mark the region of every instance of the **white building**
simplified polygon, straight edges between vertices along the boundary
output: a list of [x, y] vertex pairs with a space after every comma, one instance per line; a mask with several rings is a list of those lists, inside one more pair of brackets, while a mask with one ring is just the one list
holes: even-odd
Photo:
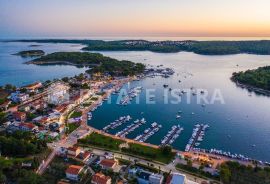
[[149, 184], [162, 184], [164, 178], [163, 175], [158, 174], [154, 174], [154, 173], [150, 175], [149, 180]]
[[52, 104], [56, 104], [56, 105], [64, 103], [69, 101], [69, 86], [62, 82], [56, 82], [52, 84], [51, 84], [49, 88], [48, 89], [48, 103]]

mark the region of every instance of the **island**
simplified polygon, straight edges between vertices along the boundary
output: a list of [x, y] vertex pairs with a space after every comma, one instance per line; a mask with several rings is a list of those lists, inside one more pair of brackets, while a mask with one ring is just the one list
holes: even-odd
[[189, 52], [193, 52], [197, 54], [206, 55], [224, 55], [245, 53], [249, 54], [268, 55], [270, 54], [270, 40], [250, 41], [195, 41], [191, 40], [181, 41], [158, 41], [136, 40], [122, 40], [114, 41], [92, 40], [77, 40], [55, 39], [42, 39], [40, 40], [15, 40], [22, 42], [50, 43], [59, 43], [82, 44], [87, 46], [83, 48], [83, 50], [92, 51], [147, 51], [167, 53], [174, 53], [184, 51]]
[[41, 56], [45, 54], [46, 53], [42, 50], [28, 50], [24, 51], [21, 51], [13, 55], [18, 55], [24, 57], [32, 57]]
[[261, 67], [254, 70], [248, 70], [244, 72], [237, 72], [233, 73], [232, 78], [232, 80], [238, 84], [239, 86], [247, 88], [253, 91], [265, 94], [270, 94], [270, 66], [264, 66], [266, 67]]
[[90, 69], [86, 71], [89, 73], [107, 73], [113, 76], [123, 76], [134, 75], [139, 74], [143, 72], [146, 66], [140, 63], [134, 63], [130, 61], [124, 60], [121, 61], [119, 60], [104, 56], [103, 55], [98, 53], [80, 52], [56, 52], [38, 58], [28, 62], [26, 62], [26, 64], [49, 65], [61, 64], [66, 65], [72, 65], [79, 66], [90, 67]]

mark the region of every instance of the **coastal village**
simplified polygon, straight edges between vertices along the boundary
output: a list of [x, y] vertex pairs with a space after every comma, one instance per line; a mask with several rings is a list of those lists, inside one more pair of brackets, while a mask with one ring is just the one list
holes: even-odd
[[[196, 184], [219, 183], [218, 177], [219, 173], [218, 168], [224, 161], [236, 160], [247, 166], [251, 161], [238, 156], [224, 155], [217, 150], [206, 151], [193, 148], [199, 139], [202, 139], [204, 132], [208, 126], [202, 124], [195, 127], [191, 139], [184, 152], [172, 149], [169, 145], [176, 140], [183, 129], [180, 125], [174, 126], [162, 140], [161, 147], [143, 142], [149, 137], [159, 130], [162, 126], [155, 123], [141, 135], [132, 140], [124, 136], [134, 129], [146, 120], [139, 120], [116, 135], [109, 134], [106, 130], [116, 127], [124, 122], [129, 121], [131, 117], [123, 117], [101, 130], [96, 129], [88, 125], [87, 121], [92, 118], [92, 111], [98, 108], [113, 93], [117, 93], [123, 85], [134, 80], [139, 80], [144, 77], [162, 76], [166, 78], [174, 73], [171, 69], [146, 70], [143, 75], [123, 77], [113, 77], [107, 74], [98, 73], [91, 75], [85, 73], [74, 77], [59, 79], [42, 83], [38, 82], [18, 88], [6, 86], [1, 89], [1, 95], [5, 97], [0, 107], [2, 112], [6, 115], [6, 121], [2, 123], [0, 130], [9, 135], [18, 132], [31, 132], [37, 139], [45, 141], [48, 147], [48, 153], [33, 170], [38, 174], [47, 176], [54, 182], [60, 184], [77, 183], [109, 184], [114, 183], [163, 184]], [[139, 93], [140, 88], [134, 88], [122, 102], [125, 106], [132, 96]], [[135, 149], [148, 149], [158, 153], [139, 154]], [[32, 162], [23, 162], [21, 167], [32, 168]], [[186, 169], [186, 166], [200, 172], [205, 174], [196, 174]], [[154, 158], [157, 154], [161, 154], [161, 159]]]

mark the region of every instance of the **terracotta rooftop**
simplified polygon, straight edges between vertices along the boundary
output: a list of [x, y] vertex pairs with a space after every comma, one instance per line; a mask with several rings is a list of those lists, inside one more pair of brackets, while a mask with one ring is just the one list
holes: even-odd
[[29, 128], [27, 129], [32, 129], [37, 126], [33, 125], [35, 124], [30, 123], [20, 123], [19, 126]]
[[112, 179], [108, 176], [103, 175], [105, 174], [99, 173], [95, 173], [97, 174], [94, 174], [92, 178], [92, 182], [94, 182], [98, 184], [105, 184], [109, 181], [108, 180]]
[[79, 147], [73, 146], [74, 147], [70, 147], [69, 146], [68, 151], [76, 151], [80, 148]]
[[117, 162], [115, 160], [111, 159], [103, 159], [100, 163], [100, 165], [107, 167], [113, 167], [113, 165]]
[[83, 167], [81, 166], [75, 165], [71, 165], [67, 168], [66, 173], [74, 175], [78, 175]]

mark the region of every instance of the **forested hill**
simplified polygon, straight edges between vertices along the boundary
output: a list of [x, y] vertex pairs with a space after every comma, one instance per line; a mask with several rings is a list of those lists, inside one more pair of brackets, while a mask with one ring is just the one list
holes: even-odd
[[145, 67], [146, 66], [140, 63], [134, 63], [130, 61], [125, 61], [127, 60], [120, 61], [116, 59], [104, 56], [103, 55], [98, 53], [80, 52], [55, 52], [38, 58], [31, 61], [27, 62], [27, 64], [32, 64], [45, 65], [52, 64], [50, 65], [59, 64], [72, 65], [85, 66], [89, 66], [92, 68], [91, 69], [87, 71], [90, 73], [94, 72], [95, 73], [99, 72], [104, 73], [108, 73], [112, 75], [119, 75], [124, 76], [131, 75], [140, 74], [144, 71]]
[[232, 79], [242, 84], [248, 85], [254, 87], [259, 88], [270, 91], [270, 66], [266, 66], [268, 67], [261, 67], [257, 69], [253, 70], [248, 70], [244, 72], [233, 73]]
[[154, 42], [143, 40], [129, 40], [113, 41], [91, 40], [76, 40], [54, 39], [44, 39], [42, 40], [16, 40], [18, 41], [27, 42], [50, 43], [66, 43], [83, 44], [87, 46], [83, 48], [83, 50], [94, 51], [143, 51], [162, 52], [166, 53], [175, 52], [186, 51], [204, 55], [218, 55], [237, 54], [244, 53], [266, 55], [270, 55], [270, 40], [252, 41], [152, 41]]

